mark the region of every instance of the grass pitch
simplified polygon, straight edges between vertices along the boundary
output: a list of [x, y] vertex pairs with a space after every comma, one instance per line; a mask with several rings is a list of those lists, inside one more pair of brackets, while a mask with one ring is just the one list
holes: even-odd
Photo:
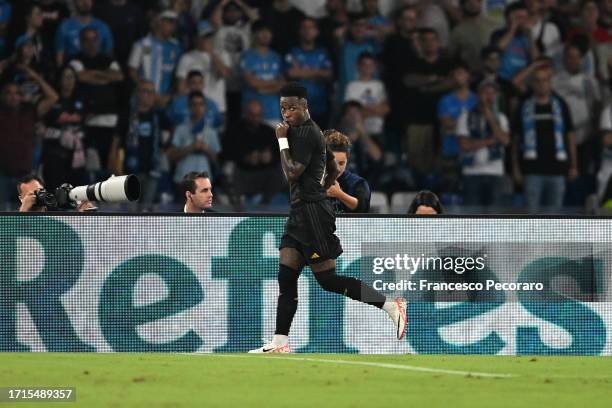
[[490, 356], [344, 355], [319, 354], [269, 355], [104, 354], [54, 353], [1, 353], [0, 358], [0, 387], [53, 386], [76, 386], [77, 403], [0, 403], [0, 406], [35, 407], [228, 407], [380, 407], [385, 405], [407, 407], [591, 407], [612, 407], [612, 357], [512, 357]]

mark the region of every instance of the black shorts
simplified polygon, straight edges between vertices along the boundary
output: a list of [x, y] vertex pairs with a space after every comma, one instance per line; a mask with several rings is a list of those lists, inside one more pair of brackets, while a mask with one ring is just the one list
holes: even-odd
[[308, 264], [315, 264], [328, 260], [337, 258], [343, 251], [339, 239], [334, 233], [336, 229], [335, 222], [335, 212], [330, 200], [326, 199], [316, 202], [303, 202], [291, 207], [289, 217], [285, 225], [284, 233], [279, 248], [296, 248], [302, 255]]

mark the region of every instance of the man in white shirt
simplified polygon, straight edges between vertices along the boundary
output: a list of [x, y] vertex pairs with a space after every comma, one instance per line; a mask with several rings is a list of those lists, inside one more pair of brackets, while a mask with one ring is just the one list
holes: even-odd
[[183, 94], [187, 92], [187, 76], [189, 72], [195, 70], [201, 72], [204, 78], [206, 96], [214, 101], [217, 105], [221, 113], [224, 115], [227, 109], [226, 96], [226, 81], [231, 75], [231, 59], [228, 53], [222, 49], [218, 50], [214, 48], [213, 38], [215, 34], [215, 30], [211, 24], [207, 21], [203, 20], [198, 25], [198, 36], [196, 40], [196, 48], [182, 56], [179, 62], [176, 74], [179, 92]]
[[464, 204], [484, 206], [493, 205], [499, 205], [501, 201], [504, 172], [504, 149], [510, 143], [508, 118], [502, 113], [496, 111], [495, 106], [497, 95], [497, 86], [495, 82], [484, 81], [478, 87], [478, 104], [472, 110], [463, 112], [458, 121], [457, 128], [457, 134], [462, 152], [463, 164]]
[[567, 44], [564, 54], [564, 64], [563, 69], [554, 75], [552, 81], [554, 91], [564, 98], [569, 108], [573, 120], [578, 156], [578, 162], [581, 166], [580, 173], [592, 173], [592, 169], [588, 168], [593, 162], [593, 156], [591, 140], [595, 116], [600, 109], [601, 95], [600, 88], [595, 77], [582, 71], [582, 52], [575, 46]]
[[389, 106], [384, 83], [380, 80], [374, 78], [377, 68], [376, 60], [373, 54], [365, 52], [360, 54], [357, 63], [359, 76], [357, 80], [349, 82], [345, 95], [345, 101], [357, 101], [363, 106], [364, 122], [364, 126], [366, 130], [370, 135], [374, 136], [382, 134], [384, 125], [384, 117], [389, 111]]
[[204, 213], [209, 211], [212, 206], [213, 193], [210, 178], [207, 172], [190, 172], [184, 176], [181, 182], [181, 186], [185, 202], [183, 213]]

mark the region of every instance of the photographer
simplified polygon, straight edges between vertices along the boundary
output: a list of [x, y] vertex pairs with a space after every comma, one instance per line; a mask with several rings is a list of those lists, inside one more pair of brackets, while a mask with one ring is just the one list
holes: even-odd
[[[44, 204], [39, 202], [36, 192], [39, 191], [39, 196], [41, 190], [44, 190], [44, 186], [42, 180], [35, 175], [27, 175], [20, 179], [17, 184], [17, 188], [19, 199], [21, 203], [19, 210], [19, 212], [46, 212], [47, 208]], [[84, 201], [79, 203], [77, 209], [80, 212], [90, 211], [96, 209], [93, 203], [89, 201]]]

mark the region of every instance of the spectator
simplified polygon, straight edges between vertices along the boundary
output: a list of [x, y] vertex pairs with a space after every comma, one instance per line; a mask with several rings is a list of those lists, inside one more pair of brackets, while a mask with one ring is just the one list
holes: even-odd
[[33, 42], [33, 38], [26, 36], [20, 36], [15, 46], [16, 52], [12, 62], [10, 62], [0, 76], [0, 83], [13, 82], [19, 85], [19, 89], [21, 94], [23, 103], [27, 103], [36, 104], [41, 95], [41, 89], [39, 83], [33, 78], [25, 72], [24, 67], [27, 67], [41, 75], [44, 71], [42, 67], [35, 58], [35, 47]]
[[412, 4], [417, 8], [418, 14], [419, 28], [423, 29], [425, 28], [435, 30], [438, 35], [441, 46], [445, 48], [448, 46], [449, 40], [450, 25], [448, 16], [452, 16], [455, 14], [455, 10], [450, 6], [450, 2], [438, 2], [430, 0], [415, 0]]
[[160, 107], [165, 107], [171, 98], [173, 74], [181, 54], [181, 50], [177, 42], [173, 37], [176, 27], [177, 16], [175, 12], [168, 10], [159, 14], [153, 23], [152, 32], [137, 42], [132, 48], [128, 63], [130, 76], [135, 83], [139, 83], [143, 79], [154, 81], [157, 97], [156, 103]]
[[415, 215], [432, 215], [443, 214], [444, 211], [439, 199], [436, 194], [427, 190], [423, 190], [418, 192], [408, 209], [407, 213]]
[[286, 182], [280, 167], [280, 157], [277, 151], [278, 145], [274, 129], [263, 120], [263, 108], [260, 102], [256, 100], [252, 100], [247, 103], [243, 119], [237, 124], [231, 127], [228, 132], [227, 141], [224, 145], [224, 151], [227, 158], [235, 162], [236, 168], [234, 175], [234, 183], [235, 191], [238, 196], [262, 194], [261, 204], [265, 204], [270, 202], [273, 197], [286, 189]]
[[242, 101], [241, 100], [242, 78], [240, 70], [241, 54], [251, 46], [251, 23], [258, 19], [258, 11], [248, 6], [241, 1], [221, 0], [215, 7], [211, 17], [210, 21], [216, 32], [214, 38], [214, 48], [219, 53], [225, 51], [230, 57], [230, 64], [231, 72], [230, 76], [227, 80], [227, 120], [229, 124], [240, 119]]
[[157, 193], [159, 181], [163, 171], [163, 156], [170, 143], [172, 126], [166, 115], [162, 111], [155, 108], [155, 86], [152, 81], [144, 80], [139, 83], [137, 91], [136, 106], [127, 118], [123, 118], [119, 126], [121, 136], [115, 136], [113, 147], [114, 157], [118, 157], [117, 151], [120, 145], [125, 153], [124, 170], [126, 174], [136, 174], [141, 184], [141, 192], [138, 207], [139, 211], [145, 210], [150, 211]]
[[599, 17], [598, 26], [594, 34], [596, 40], [598, 44], [607, 44], [612, 42], [612, 1], [608, 0], [602, 0], [599, 4], [599, 10], [600, 14]]
[[456, 132], [458, 136], [463, 156], [463, 169], [464, 205], [477, 205], [481, 206], [500, 205], [503, 191], [504, 171], [504, 151], [510, 140], [508, 118], [502, 113], [497, 111], [495, 107], [497, 96], [497, 83], [484, 81], [480, 83], [478, 89], [478, 104], [465, 110], [459, 119]]
[[270, 5], [262, 10], [261, 17], [269, 26], [273, 34], [271, 48], [282, 55], [287, 54], [292, 47], [296, 45], [300, 23], [305, 17], [304, 13], [292, 5], [289, 0], [272, 0]]
[[483, 61], [480, 57], [481, 51], [488, 44], [492, 33], [498, 26], [496, 22], [481, 14], [483, 0], [461, 0], [460, 2], [463, 15], [462, 21], [454, 27], [450, 35], [449, 47], [452, 55], [468, 64], [471, 71], [478, 72], [483, 70]]
[[80, 37], [81, 41], [80, 48], [81, 50], [69, 64], [76, 71], [85, 104], [85, 111], [88, 117], [85, 123], [86, 127], [86, 144], [88, 156], [87, 160], [90, 172], [102, 172], [96, 177], [104, 177], [109, 163], [109, 156], [112, 139], [118, 122], [118, 104], [116, 84], [124, 79], [119, 64], [110, 56], [99, 52], [99, 40], [98, 33], [93, 27], [87, 27], [81, 31]]
[[263, 105], [264, 115], [264, 120], [273, 127], [280, 121], [280, 113], [278, 101], [279, 96], [279, 92], [284, 83], [282, 72], [282, 61], [280, 56], [274, 51], [270, 49], [272, 37], [272, 33], [269, 27], [263, 21], [258, 21], [252, 25], [253, 37], [253, 47], [242, 54], [240, 64], [245, 84], [242, 95], [243, 106], [246, 107], [247, 102], [254, 99], [258, 100]]
[[381, 175], [383, 163], [383, 154], [378, 141], [371, 137], [365, 128], [365, 123], [361, 104], [356, 101], [349, 101], [344, 103], [342, 107], [341, 116], [338, 126], [338, 131], [348, 136], [352, 146], [352, 154], [353, 160], [349, 164], [349, 168], [352, 172], [360, 174], [374, 185], [376, 184]]
[[70, 18], [62, 22], [55, 35], [55, 42], [56, 62], [58, 67], [62, 66], [80, 51], [80, 34], [82, 29], [87, 28], [93, 28], [97, 33], [100, 40], [98, 46], [100, 52], [109, 55], [113, 53], [113, 38], [109, 27], [103, 22], [92, 16], [93, 0], [75, 0], [75, 14]]
[[517, 73], [529, 65], [530, 61], [536, 60], [539, 56], [538, 48], [534, 45], [529, 31], [528, 22], [529, 14], [525, 5], [522, 1], [518, 1], [509, 5], [505, 10], [506, 27], [496, 31], [492, 34], [491, 41], [491, 45], [498, 47], [502, 52], [502, 63], [500, 69], [500, 76], [506, 80], [511, 81]]
[[533, 77], [533, 95], [524, 100], [519, 108], [514, 131], [515, 142], [513, 144], [513, 168], [515, 180], [518, 184], [524, 183], [525, 200], [530, 214], [539, 212], [541, 200], [553, 211], [557, 211], [562, 207], [565, 190], [565, 176], [571, 181], [577, 178], [576, 148], [572, 120], [566, 101], [552, 92], [552, 69], [544, 66], [535, 70]]
[[437, 106], [438, 120], [440, 124], [442, 139], [442, 157], [457, 157], [459, 154], [459, 145], [456, 138], [457, 122], [463, 112], [472, 110], [476, 105], [478, 101], [477, 97], [470, 89], [470, 74], [466, 65], [458, 64], [453, 69], [451, 74], [454, 81], [454, 90], [441, 98]]
[[114, 54], [125, 75], [128, 75], [127, 65], [132, 45], [139, 39], [146, 35], [147, 31], [147, 22], [142, 9], [129, 0], [110, 0], [107, 2], [99, 4], [94, 8], [94, 14], [103, 21], [107, 23], [115, 39], [121, 39], [114, 44]]
[[380, 44], [382, 44], [385, 38], [392, 30], [392, 26], [388, 18], [381, 14], [379, 4], [379, 0], [361, 0], [363, 12], [367, 16], [368, 22], [366, 37]]
[[42, 131], [42, 174], [48, 188], [54, 189], [65, 183], [75, 186], [87, 184], [89, 180], [85, 167], [84, 130], [83, 126], [85, 115], [83, 99], [77, 91], [77, 74], [71, 66], [67, 66], [60, 72], [59, 88], [59, 100], [53, 105], [48, 113], [43, 117], [44, 125]]
[[403, 7], [397, 11], [394, 18], [395, 24], [395, 32], [389, 35], [385, 40], [381, 57], [383, 68], [383, 78], [387, 89], [389, 93], [390, 113], [387, 118], [388, 130], [387, 134], [389, 149], [398, 154], [401, 150], [401, 140], [405, 132], [412, 114], [412, 110], [415, 104], [416, 89], [407, 87], [404, 81], [405, 76], [411, 71], [419, 53], [418, 34], [416, 30], [417, 20], [417, 10], [412, 7]]
[[555, 24], [547, 21], [543, 17], [547, 12], [544, 0], [525, 0], [529, 14], [528, 23], [530, 30], [532, 40], [538, 49], [539, 54], [549, 57], [556, 61], [560, 61], [563, 50], [563, 46], [559, 30]]
[[[188, 120], [190, 116], [188, 98], [188, 94], [192, 92], [200, 92], [205, 93], [204, 77], [200, 71], [195, 70], [188, 73], [187, 78], [187, 94], [176, 96], [168, 106], [166, 113], [174, 125], [179, 125]], [[205, 95], [207, 110], [205, 120], [207, 125], [217, 130], [223, 125], [223, 119], [218, 107], [214, 101]]]
[[51, 86], [47, 84], [43, 78], [28, 67], [24, 67], [25, 73], [39, 84], [44, 94], [43, 98], [34, 106], [22, 103], [22, 97], [19, 91], [19, 87], [14, 83], [7, 83], [2, 86], [0, 97], [0, 123], [2, 123], [2, 132], [0, 132], [0, 174], [0, 204], [7, 206], [13, 196], [12, 192], [18, 177], [31, 172], [34, 164], [35, 126], [37, 120], [45, 115], [57, 101], [58, 96]]
[[[37, 3], [41, 10], [42, 11], [43, 21], [41, 29], [41, 37], [43, 41], [43, 48], [51, 52], [55, 52], [55, 44], [54, 42], [56, 33], [60, 24], [70, 16], [70, 11], [64, 1], [56, 0], [39, 0]], [[55, 54], [53, 54], [54, 61], [55, 63]]]
[[325, 48], [316, 46], [316, 41], [319, 34], [316, 20], [308, 17], [300, 22], [299, 39], [299, 46], [292, 48], [285, 58], [287, 70], [286, 74], [289, 79], [299, 81], [307, 90], [309, 101], [309, 111], [312, 119], [321, 127], [326, 127], [329, 121], [329, 97], [330, 83], [333, 77], [332, 63]]
[[205, 172], [194, 171], [186, 174], [181, 181], [181, 191], [185, 204], [183, 211], [185, 213], [203, 213], [211, 211], [213, 197], [211, 181], [209, 174]]
[[178, 187], [180, 185], [183, 175], [191, 171], [205, 171], [210, 173], [217, 160], [217, 156], [220, 150], [220, 144], [217, 132], [212, 128], [206, 125], [205, 121], [206, 109], [206, 101], [202, 92], [191, 92], [189, 96], [190, 120], [178, 126], [175, 130], [171, 145], [167, 152], [168, 159], [176, 164], [174, 176], [173, 180]]
[[333, 152], [339, 173], [335, 182], [327, 191], [327, 196], [332, 198], [336, 212], [341, 213], [369, 213], [371, 193], [368, 183], [365, 179], [352, 172], [346, 168], [348, 163], [351, 143], [348, 137], [334, 129], [324, 131], [327, 147]]
[[344, 2], [341, 0], [326, 0], [325, 7], [326, 15], [318, 20], [318, 25], [321, 31], [320, 44], [327, 49], [328, 53], [332, 59], [334, 66], [337, 66], [336, 56], [338, 53], [343, 39], [348, 26], [349, 18]]
[[45, 47], [45, 42], [41, 34], [41, 30], [43, 23], [43, 15], [40, 6], [36, 4], [32, 4], [27, 7], [25, 18], [25, 27], [24, 31], [17, 39], [16, 43], [20, 43], [22, 44], [26, 41], [30, 41], [34, 49], [33, 58], [37, 66], [41, 67], [48, 77], [52, 76], [55, 63], [51, 46]]
[[553, 88], [568, 104], [574, 127], [575, 141], [577, 148], [578, 161], [580, 174], [593, 174], [594, 170], [593, 162], [596, 160], [592, 136], [594, 123], [600, 110], [601, 96], [599, 87], [596, 78], [581, 71], [583, 54], [576, 46], [567, 45], [564, 52], [564, 68], [555, 74], [552, 80]]
[[357, 61], [360, 54], [364, 52], [376, 53], [378, 50], [376, 43], [366, 38], [367, 22], [368, 21], [365, 15], [361, 14], [353, 17], [350, 24], [350, 38], [346, 39], [341, 47], [339, 59], [339, 78], [338, 76], [339, 96], [340, 100], [344, 100], [345, 90], [349, 82], [358, 79]]
[[358, 79], [349, 83], [347, 89], [345, 96], [345, 101], [354, 100], [359, 102], [362, 106], [362, 111], [364, 118], [364, 125], [366, 132], [377, 138], [382, 137], [385, 116], [389, 111], [389, 105], [387, 99], [385, 87], [382, 81], [374, 78], [377, 68], [377, 63], [373, 54], [365, 52], [361, 54], [358, 59]]
[[404, 148], [411, 166], [416, 171], [418, 176], [424, 176], [432, 171], [437, 158], [438, 143], [436, 125], [438, 100], [454, 86], [454, 80], [449, 77], [453, 64], [450, 60], [442, 55], [440, 51], [440, 44], [437, 33], [431, 29], [420, 29], [420, 39], [423, 57], [418, 59], [414, 64], [410, 73], [404, 77], [404, 82], [407, 87], [417, 89], [414, 98], [415, 104], [412, 108], [412, 113], [405, 137]]
[[188, 50], [193, 48], [192, 41], [197, 31], [197, 25], [190, 12], [191, 4], [191, 0], [172, 0], [172, 5], [171, 10], [175, 12], [177, 16], [177, 40], [182, 50]]
[[600, 168], [597, 175], [597, 195], [600, 203], [603, 203], [612, 197], [609, 193], [609, 188], [612, 172], [612, 105], [607, 105], [602, 112], [600, 120], [601, 141], [602, 149], [600, 158], [601, 162]]
[[566, 36], [566, 44], [571, 44], [579, 46], [584, 54], [583, 61], [583, 71], [588, 74], [595, 75], [597, 71], [594, 49], [597, 44], [596, 35], [598, 27], [599, 11], [599, 7], [597, 1], [593, 0], [584, 0], [581, 5], [580, 19], [578, 20], [577, 24], [570, 28]]
[[516, 91], [513, 84], [499, 75], [499, 69], [501, 65], [501, 52], [497, 47], [491, 46], [487, 46], [481, 52], [481, 58], [483, 62], [483, 71], [479, 74], [475, 75], [474, 81], [472, 83], [472, 88], [476, 90], [481, 82], [492, 82], [498, 85], [496, 93], [497, 97], [496, 106], [496, 111], [501, 112], [507, 115], [512, 110], [511, 101], [514, 98]]
[[[176, 74], [178, 81], [178, 91], [183, 94], [187, 92], [188, 72], [195, 70], [201, 72], [204, 78], [204, 83], [205, 95], [215, 102], [221, 114], [225, 114], [227, 110], [226, 93], [226, 80], [230, 78], [232, 72], [230, 55], [225, 50], [218, 50], [214, 48], [213, 38], [215, 34], [214, 28], [206, 21], [201, 21], [198, 26], [198, 35], [195, 42], [196, 48], [182, 56], [179, 62]], [[212, 105], [209, 102], [209, 110]]]
[[0, 62], [9, 55], [9, 49], [7, 41], [7, 31], [8, 25], [11, 20], [12, 12], [12, 6], [8, 0], [0, 0]]

